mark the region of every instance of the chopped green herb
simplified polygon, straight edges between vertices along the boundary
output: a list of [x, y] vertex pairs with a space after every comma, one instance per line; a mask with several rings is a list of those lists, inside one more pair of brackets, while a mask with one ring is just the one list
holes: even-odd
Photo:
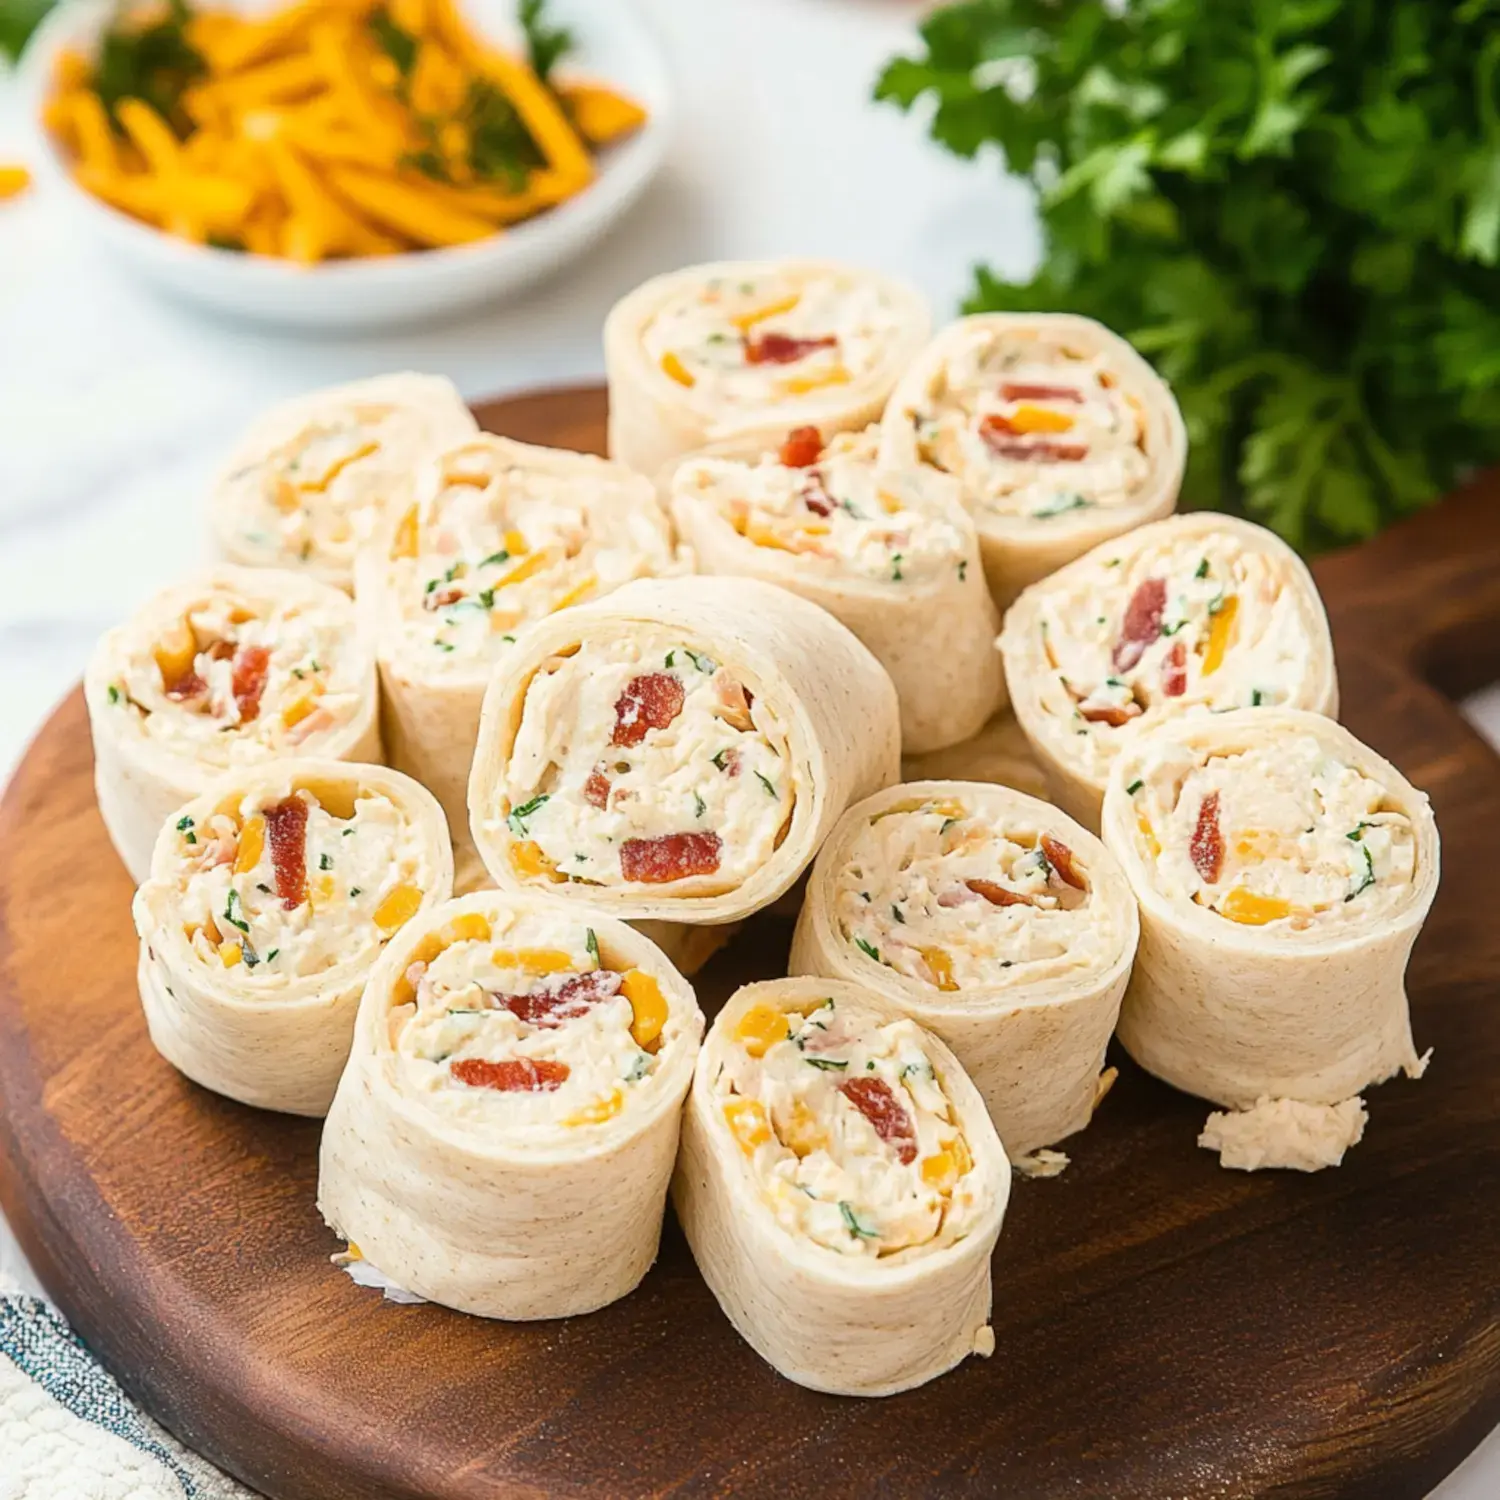
[[551, 73], [557, 62], [575, 47], [575, 39], [571, 30], [564, 26], [550, 25], [544, 14], [546, 0], [520, 0], [518, 18], [526, 38], [528, 58], [533, 72], [543, 84], [547, 84]]
[[1036, 510], [1032, 513], [1035, 518], [1050, 518], [1074, 510], [1089, 507], [1092, 502], [1077, 492], [1068, 492], [1058, 496], [1048, 504]]
[[452, 643], [440, 640], [435, 643], [437, 649], [449, 653], [455, 652], [456, 646]]
[[185, 832], [194, 827], [194, 818], [190, 815], [184, 815], [178, 821], [176, 825], [178, 831]]
[[847, 1069], [848, 1061], [817, 1057], [804, 1057], [804, 1061], [810, 1066], [825, 1071], [839, 1071]]
[[1219, 593], [1208, 603], [1208, 613], [1210, 617], [1217, 615], [1223, 609], [1226, 596], [1222, 588]]
[[774, 798], [778, 795], [774, 784], [760, 772], [756, 770], [755, 774], [757, 778], [761, 783], [767, 794]]
[[959, 820], [953, 817], [946, 817], [941, 824], [939, 832], [940, 837], [946, 833], [950, 827], [954, 826]]
[[586, 951], [596, 964], [601, 962], [599, 946], [595, 930], [591, 928], [586, 928]]
[[481, 560], [477, 566], [481, 568], [490, 565], [502, 565], [509, 561], [511, 555], [509, 551], [503, 548]]
[[694, 651], [689, 648], [684, 648], [687, 654], [692, 660], [698, 671], [706, 675], [712, 675], [717, 669], [717, 665], [711, 657]]
[[356, 898], [362, 893], [362, 888], [358, 887], [351, 887], [349, 894], [350, 899]]
[[342, 832], [341, 836], [346, 837], [353, 836], [356, 830], [352, 827], [346, 827]]
[[1129, 784], [1126, 788], [1126, 793], [1133, 796], [1140, 790], [1144, 782], [1140, 779], [1136, 779]]
[[1346, 834], [1347, 839], [1358, 842], [1362, 842], [1362, 832], [1367, 828], [1375, 826], [1375, 825], [1366, 820], [1361, 820], [1355, 829]]
[[664, 660], [664, 666], [669, 669], [675, 665], [676, 648], [668, 651]]
[[712, 758], [712, 763], [716, 769], [723, 771], [726, 769], [727, 759], [730, 752], [728, 749], [721, 749]]
[[516, 637], [511, 634], [504, 634], [501, 638], [502, 642], [514, 644]]
[[637, 1082], [649, 1072], [651, 1064], [651, 1055], [641, 1050], [634, 1058], [629, 1069], [624, 1076], [624, 1082]]
[[903, 554], [899, 553], [894, 553], [892, 560], [892, 571], [891, 576], [893, 581], [902, 581], [903, 577], [901, 566], [903, 559]]
[[706, 805], [701, 796], [694, 790], [695, 816], [700, 819], [703, 818], [706, 812]]
[[1264, 703], [1264, 695], [1261, 689], [1252, 689], [1251, 698], [1251, 706], [1260, 706]]
[[897, 923], [905, 925], [907, 920], [901, 911], [898, 905], [893, 903], [891, 907], [892, 916]]
[[841, 1200], [838, 1205], [844, 1222], [850, 1233], [857, 1238], [868, 1239], [879, 1239], [879, 1231], [867, 1227], [859, 1220], [850, 1204], [846, 1201]]
[[877, 949], [862, 937], [855, 937], [855, 945], [869, 957], [877, 963], [882, 961]]
[[487, 611], [493, 608], [495, 595], [495, 589], [487, 588], [480, 591], [477, 597], [477, 603], [480, 608]]
[[902, 1066], [899, 1073], [899, 1079], [904, 1082], [908, 1077], [914, 1075], [925, 1080], [935, 1080], [935, 1076], [930, 1062], [924, 1059], [921, 1062], [907, 1063]]
[[255, 888], [262, 893], [268, 895], [272, 894], [271, 887], [261, 882], [257, 882]]
[[1367, 846], [1361, 843], [1360, 850], [1364, 857], [1364, 869], [1359, 875], [1355, 877], [1356, 881], [1346, 896], [1346, 902], [1351, 901], [1365, 889], [1374, 884], [1376, 879], [1371, 852]]
[[279, 948], [272, 948], [264, 957], [264, 961], [269, 963], [275, 959], [279, 954]]
[[121, 699], [121, 694], [119, 689], [116, 685], [112, 684], [107, 688], [107, 695], [108, 701], [111, 705], [115, 705], [119, 703]]
[[968, 562], [967, 558], [959, 561], [957, 568], [960, 581], [965, 581]]
[[[439, 587], [443, 580], [439, 578], [434, 578], [427, 581], [424, 590], [424, 595], [433, 593]], [[297, 675], [301, 675], [299, 671]]]
[[1209, 574], [1209, 564], [1208, 560], [1205, 556], [1200, 561], [1193, 575], [1195, 579], [1203, 579]]
[[320, 855], [319, 864], [320, 870], [329, 870], [333, 868], [333, 860], [331, 855], [326, 852]]
[[225, 910], [223, 914], [226, 922], [248, 935], [249, 926], [242, 916], [238, 917], [234, 914], [237, 906], [243, 911], [238, 891], [231, 888], [227, 894]]
[[541, 794], [511, 811], [506, 820], [512, 832], [518, 837], [525, 837], [527, 832], [525, 820], [549, 800], [549, 794]]

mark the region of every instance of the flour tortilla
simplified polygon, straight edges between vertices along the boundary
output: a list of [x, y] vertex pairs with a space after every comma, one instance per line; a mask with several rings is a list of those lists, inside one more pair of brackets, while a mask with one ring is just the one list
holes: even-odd
[[[898, 779], [899, 729], [896, 694], [888, 674], [857, 639], [825, 611], [775, 586], [750, 579], [690, 577], [635, 581], [600, 601], [563, 612], [530, 628], [496, 673], [487, 691], [469, 791], [471, 833], [489, 874], [502, 891], [530, 890], [625, 918], [713, 925], [735, 922], [769, 905], [794, 884], [848, 803]], [[771, 858], [737, 888], [716, 894], [670, 894], [662, 886], [633, 889], [522, 877], [513, 870], [509, 855], [516, 840], [501, 809], [500, 789], [530, 679], [547, 659], [581, 644], [626, 639], [649, 624], [665, 624], [731, 671], [773, 708], [786, 735], [796, 798], [788, 831]]]
[[[654, 477], [669, 460], [711, 443], [805, 425], [817, 426], [824, 434], [860, 428], [878, 418], [900, 375], [929, 334], [930, 318], [924, 299], [912, 288], [894, 278], [825, 261], [790, 259], [758, 262], [722, 262], [693, 266], [654, 277], [625, 296], [609, 313], [603, 332], [609, 392], [609, 452], [612, 459]], [[880, 366], [863, 379], [791, 397], [753, 410], [722, 409], [672, 381], [646, 356], [641, 336], [659, 310], [683, 292], [715, 278], [738, 279], [770, 273], [784, 274], [795, 279], [826, 273], [856, 276], [882, 288], [898, 310], [899, 327]]]
[[199, 960], [185, 939], [175, 881], [178, 868], [178, 823], [185, 815], [201, 828], [220, 807], [261, 791], [285, 797], [299, 788], [327, 786], [380, 793], [389, 798], [421, 836], [422, 860], [416, 880], [423, 894], [418, 914], [448, 899], [452, 883], [452, 858], [442, 811], [430, 793], [409, 778], [384, 767], [300, 757], [221, 777], [197, 798], [170, 814], [157, 838], [151, 877], [137, 892], [132, 909], [140, 942], [138, 981], [152, 1042], [167, 1060], [200, 1085], [251, 1106], [317, 1117], [326, 1114], [349, 1050], [358, 1000], [373, 964], [355, 958], [314, 977], [284, 978], [238, 964], [229, 969]]
[[828, 979], [792, 978], [747, 985], [728, 999], [704, 1042], [683, 1122], [682, 1145], [672, 1185], [674, 1207], [700, 1270], [736, 1330], [782, 1375], [812, 1389], [843, 1395], [882, 1396], [913, 1388], [951, 1369], [971, 1353], [992, 1353], [990, 1260], [1000, 1229], [1010, 1190], [1010, 1166], [976, 1089], [948, 1048], [933, 1036], [923, 1039], [973, 1155], [985, 1212], [970, 1234], [936, 1250], [917, 1249], [869, 1262], [842, 1255], [783, 1229], [761, 1200], [743, 1154], [715, 1102], [711, 1087], [738, 1020], [755, 1004], [806, 1010], [832, 994], [839, 1005], [883, 1024], [901, 1018], [899, 1009], [861, 987]]
[[690, 1084], [704, 1022], [691, 989], [650, 940], [607, 915], [590, 915], [604, 962], [613, 968], [639, 967], [655, 978], [670, 1008], [657, 1068], [625, 1111], [601, 1123], [577, 1127], [577, 1142], [518, 1142], [499, 1127], [482, 1128], [449, 1119], [400, 1091], [390, 1036], [391, 992], [422, 939], [465, 913], [499, 914], [546, 906], [532, 897], [489, 891], [454, 900], [409, 923], [392, 941], [372, 973], [359, 1006], [353, 1049], [323, 1131], [317, 1207], [329, 1225], [393, 1283], [428, 1300], [480, 1316], [517, 1320], [567, 1317], [595, 1310], [629, 1293], [656, 1257], [668, 1183], [677, 1150], [681, 1104]]

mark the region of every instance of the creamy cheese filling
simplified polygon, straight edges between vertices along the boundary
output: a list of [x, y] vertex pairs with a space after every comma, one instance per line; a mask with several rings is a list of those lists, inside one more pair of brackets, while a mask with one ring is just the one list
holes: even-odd
[[414, 413], [389, 403], [371, 402], [324, 410], [257, 459], [229, 473], [221, 487], [221, 503], [235, 518], [235, 534], [247, 548], [269, 560], [323, 561], [348, 565], [359, 540], [371, 532], [384, 505], [408, 477], [412, 443], [419, 440], [424, 424]]
[[1155, 723], [1196, 707], [1216, 710], [1300, 702], [1319, 665], [1305, 606], [1283, 560], [1244, 546], [1233, 533], [1181, 535], [1135, 554], [1108, 554], [1040, 590], [1034, 625], [1052, 678], [1042, 692], [1043, 707], [1077, 735], [1071, 756], [1103, 775], [1118, 746], [1122, 727]]
[[282, 600], [219, 589], [171, 613], [156, 612], [136, 619], [123, 663], [105, 688], [109, 706], [128, 716], [140, 733], [170, 751], [213, 765], [242, 765], [296, 746], [315, 754], [318, 743], [348, 723], [360, 709], [362, 683], [351, 668], [349, 648], [353, 613], [302, 599]]
[[462, 675], [482, 673], [503, 656], [524, 625], [570, 605], [607, 593], [633, 579], [670, 571], [674, 553], [665, 519], [654, 505], [640, 506], [624, 479], [540, 471], [515, 463], [482, 442], [449, 451], [423, 473], [417, 506], [398, 525], [391, 558], [400, 637], [407, 652], [429, 672]]
[[1107, 361], [1069, 346], [1061, 337], [1015, 330], [1003, 334], [976, 328], [953, 349], [922, 405], [912, 412], [921, 457], [961, 479], [966, 499], [976, 512], [1044, 520], [1086, 509], [1119, 507], [1134, 501], [1151, 474], [1151, 463], [1144, 449], [1144, 419], [1138, 400], [1122, 389]]
[[882, 285], [858, 274], [819, 270], [810, 273], [770, 270], [736, 278], [714, 277], [666, 302], [649, 320], [641, 334], [646, 355], [668, 381], [715, 407], [750, 407], [774, 404], [838, 386], [862, 383], [882, 368], [902, 331], [902, 314]]
[[511, 865], [522, 875], [585, 881], [613, 887], [664, 886], [690, 879], [694, 893], [733, 889], [760, 868], [778, 847], [792, 813], [794, 790], [783, 731], [765, 702], [697, 644], [653, 626], [641, 626], [632, 638], [584, 644], [573, 654], [546, 662], [526, 689], [520, 722], [500, 787], [511, 833]]
[[625, 1111], [658, 1067], [660, 1049], [674, 1035], [662, 990], [653, 975], [627, 965], [614, 966], [590, 927], [565, 917], [508, 914], [496, 920], [467, 912], [424, 940], [393, 995], [389, 1023], [401, 1090], [450, 1117], [515, 1130], [599, 1125]]
[[873, 961], [941, 991], [1050, 978], [1106, 961], [1108, 956], [1086, 869], [1066, 843], [1034, 827], [1004, 828], [955, 799], [932, 798], [894, 806], [871, 817], [853, 840], [835, 886], [835, 919], [843, 940]]
[[823, 446], [814, 428], [792, 430], [779, 449], [753, 462], [708, 457], [687, 461], [674, 472], [673, 487], [676, 500], [709, 505], [739, 534], [758, 547], [795, 556], [803, 568], [830, 575], [847, 574], [878, 581], [915, 584], [965, 568], [965, 540], [960, 531], [933, 509], [931, 470], [878, 467], [879, 428], [872, 426], [863, 432], [834, 436]]
[[371, 963], [381, 947], [419, 907], [424, 879], [430, 879], [420, 833], [387, 795], [349, 785], [280, 793], [255, 792], [201, 820], [185, 814], [176, 825], [176, 908], [193, 955], [207, 965], [237, 971], [236, 977], [271, 989], [288, 980], [312, 978], [349, 962]]
[[1239, 924], [1315, 933], [1386, 917], [1411, 900], [1417, 878], [1415, 833], [1409, 818], [1391, 803], [1382, 785], [1329, 753], [1314, 736], [1304, 734], [1238, 751], [1197, 752], [1168, 742], [1150, 747], [1128, 789], [1133, 799], [1141, 844], [1164, 895], [1189, 901]]
[[761, 1003], [747, 1011], [735, 1028], [713, 1088], [726, 1124], [748, 1160], [750, 1172], [765, 1204], [784, 1228], [841, 1254], [872, 1258], [954, 1243], [970, 1231], [978, 1211], [969, 1145], [914, 1022], [905, 1019], [881, 1025], [829, 1000], [804, 1014]]

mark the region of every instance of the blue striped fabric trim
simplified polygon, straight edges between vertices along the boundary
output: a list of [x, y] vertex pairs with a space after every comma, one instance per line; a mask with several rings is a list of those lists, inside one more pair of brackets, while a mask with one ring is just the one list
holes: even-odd
[[0, 1351], [74, 1416], [112, 1433], [161, 1463], [179, 1482], [185, 1500], [194, 1500], [198, 1493], [196, 1482], [147, 1427], [138, 1411], [53, 1308], [35, 1297], [12, 1295], [0, 1297]]

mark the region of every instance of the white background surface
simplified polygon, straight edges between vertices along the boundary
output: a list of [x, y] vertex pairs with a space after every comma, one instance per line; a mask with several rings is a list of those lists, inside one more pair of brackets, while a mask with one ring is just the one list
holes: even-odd
[[[0, 209], [0, 779], [7, 775], [36, 725], [79, 676], [94, 637], [168, 580], [208, 555], [200, 503], [205, 482], [236, 431], [270, 400], [322, 384], [406, 367], [446, 373], [472, 398], [601, 374], [600, 324], [612, 300], [651, 273], [700, 259], [785, 253], [830, 254], [904, 274], [929, 294], [939, 319], [953, 313], [976, 259], [1024, 272], [1037, 252], [1027, 195], [1001, 179], [995, 162], [959, 163], [927, 144], [916, 121], [867, 102], [880, 62], [907, 43], [916, 7], [896, 0], [639, 0], [666, 45], [679, 82], [679, 128], [663, 175], [628, 221], [589, 259], [515, 303], [407, 334], [312, 341], [208, 320], [149, 294], [65, 230], [62, 218], [40, 193]], [[1437, 1491], [1442, 1500], [1489, 1500], [1500, 1493], [1500, 1434]], [[6, 81], [0, 77], [0, 159], [23, 140]], [[30, 1275], [0, 1221], [0, 1274]], [[1479, 714], [1500, 736], [1500, 693]]]

